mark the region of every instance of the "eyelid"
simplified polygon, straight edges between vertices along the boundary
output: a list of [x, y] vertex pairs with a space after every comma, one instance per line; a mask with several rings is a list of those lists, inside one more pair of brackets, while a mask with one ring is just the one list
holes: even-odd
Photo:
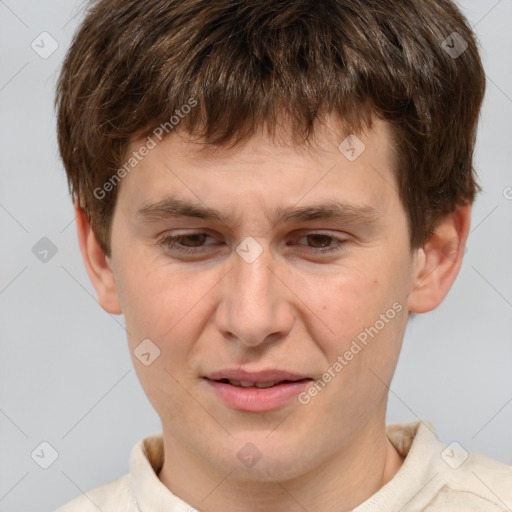
[[[292, 240], [296, 241], [307, 236], [325, 236], [332, 239], [333, 243], [325, 247], [316, 248], [314, 247], [299, 249], [298, 252], [306, 253], [320, 256], [323, 254], [334, 254], [342, 252], [346, 248], [345, 246], [350, 242], [349, 238], [344, 238], [323, 230], [305, 229], [298, 230]], [[177, 253], [197, 255], [201, 255], [209, 249], [203, 249], [215, 244], [207, 244], [195, 247], [189, 247], [181, 245], [175, 241], [181, 237], [200, 235], [205, 235], [210, 238], [215, 239], [216, 237], [211, 234], [208, 229], [198, 229], [188, 232], [173, 234], [167, 233], [161, 236], [156, 243], [165, 249], [166, 244], [169, 252], [173, 251]], [[166, 243], [172, 241], [172, 245]], [[300, 246], [302, 244], [292, 244]]]

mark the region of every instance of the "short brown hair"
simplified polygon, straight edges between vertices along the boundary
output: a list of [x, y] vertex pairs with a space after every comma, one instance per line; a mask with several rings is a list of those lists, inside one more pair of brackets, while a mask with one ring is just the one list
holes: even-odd
[[408, 217], [411, 249], [422, 246], [441, 217], [463, 204], [471, 203], [481, 188], [477, 183], [472, 161], [479, 113], [485, 90], [485, 78], [475, 36], [465, 18], [451, 0], [210, 0], [97, 0], [92, 2], [67, 54], [57, 85], [58, 140], [71, 194], [87, 214], [98, 239], [106, 253], [110, 255], [110, 227], [119, 186], [100, 200], [95, 193], [121, 168], [131, 141], [148, 136], [194, 97], [198, 105], [180, 120], [179, 128], [202, 138], [207, 144], [232, 145], [252, 135], [264, 123], [271, 131], [286, 117], [296, 137], [307, 142], [321, 116], [333, 113], [352, 134], [371, 126], [374, 115], [390, 123], [394, 139], [398, 192]]

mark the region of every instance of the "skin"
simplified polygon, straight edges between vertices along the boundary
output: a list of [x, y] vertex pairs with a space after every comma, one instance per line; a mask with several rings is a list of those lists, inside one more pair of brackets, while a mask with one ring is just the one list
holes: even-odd
[[[322, 510], [328, 512], [351, 510], [375, 493], [396, 474], [404, 461], [384, 434], [388, 389], [397, 363], [409, 312], [424, 313], [440, 305], [458, 274], [469, 229], [471, 206], [464, 206], [444, 218], [422, 248], [411, 252], [406, 214], [399, 199], [393, 169], [391, 132], [386, 122], [377, 120], [370, 131], [357, 135], [367, 148], [355, 161], [349, 161], [337, 148], [347, 134], [329, 118], [308, 146], [294, 146], [283, 129], [273, 140], [263, 131], [231, 149], [202, 150], [200, 144], [177, 132], [162, 141], [122, 180], [112, 223], [111, 256], [105, 256], [82, 210], [75, 205], [81, 251], [101, 306], [111, 314], [124, 313], [133, 362], [142, 386], [161, 419], [166, 458], [158, 477], [171, 491], [196, 508], [206, 512]], [[274, 411], [259, 413], [234, 410], [223, 403], [202, 378], [208, 372], [227, 368], [282, 369], [319, 379], [365, 328], [370, 327], [398, 300], [402, 308], [306, 406], [294, 399]], [[275, 224], [266, 217], [278, 206], [300, 207], [329, 200], [369, 205], [379, 213], [373, 223], [326, 220]], [[225, 213], [229, 222], [184, 217], [147, 220], [136, 213], [143, 207], [170, 195], [194, 201]], [[180, 239], [180, 244], [200, 250], [199, 256], [186, 255], [160, 244], [163, 235], [188, 234], [203, 231], [211, 237]], [[161, 355], [146, 367], [134, 355], [134, 350], [147, 337], [157, 345]], [[247, 236], [253, 237], [264, 250], [254, 262], [248, 264], [235, 250]], [[249, 469], [242, 464], [236, 454], [249, 441], [258, 448], [262, 458]], [[336, 244], [336, 238], [346, 241], [342, 250], [322, 255], [318, 247]], [[462, 242], [457, 253], [446, 251], [456, 239]], [[140, 147], [140, 142], [133, 142], [130, 152]]]

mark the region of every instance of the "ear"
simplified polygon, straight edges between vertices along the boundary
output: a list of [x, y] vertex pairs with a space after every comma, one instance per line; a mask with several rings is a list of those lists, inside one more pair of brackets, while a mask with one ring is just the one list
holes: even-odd
[[84, 210], [75, 202], [74, 208], [80, 248], [86, 269], [97, 294], [99, 303], [108, 313], [115, 314], [120, 314], [122, 312], [111, 264], [110, 259], [105, 253], [98, 241]]
[[464, 205], [442, 219], [423, 247], [417, 250], [414, 259], [414, 275], [412, 289], [409, 295], [407, 306], [412, 313], [424, 313], [435, 309], [444, 299], [451, 287], [460, 269], [469, 232], [471, 216], [471, 205]]

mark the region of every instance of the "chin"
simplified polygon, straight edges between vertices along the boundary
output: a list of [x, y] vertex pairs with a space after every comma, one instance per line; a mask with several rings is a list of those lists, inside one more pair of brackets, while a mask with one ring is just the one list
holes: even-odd
[[[222, 472], [231, 473], [230, 479], [249, 482], [270, 482], [291, 480], [302, 476], [320, 463], [312, 458], [313, 454], [304, 449], [304, 443], [286, 443], [276, 437], [272, 442], [264, 437], [259, 440], [252, 436], [248, 436], [243, 440], [236, 441], [236, 448], [230, 447], [224, 454]], [[217, 467], [219, 464], [219, 459], [217, 459]]]
[[235, 468], [231, 467], [230, 470], [231, 471], [230, 480], [234, 480], [242, 482], [269, 483], [278, 481], [283, 482], [292, 480], [302, 476], [305, 468], [297, 466], [297, 460], [278, 461], [265, 461], [262, 459], [251, 468], [243, 468], [241, 464], [237, 464]]

